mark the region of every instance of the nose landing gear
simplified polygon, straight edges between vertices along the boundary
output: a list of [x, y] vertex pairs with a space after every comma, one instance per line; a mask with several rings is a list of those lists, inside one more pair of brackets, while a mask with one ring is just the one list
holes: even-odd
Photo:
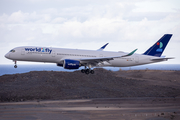
[[14, 68], [17, 68], [17, 64], [16, 66], [17, 61], [13, 61], [15, 62]]
[[17, 65], [14, 65], [14, 68], [17, 68]]

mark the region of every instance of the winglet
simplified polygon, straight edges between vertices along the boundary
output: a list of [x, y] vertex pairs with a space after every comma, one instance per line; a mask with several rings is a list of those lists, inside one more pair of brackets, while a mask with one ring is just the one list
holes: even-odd
[[134, 54], [137, 50], [136, 48], [135, 50], [134, 50], [128, 54], [121, 57], [123, 57], [130, 56]]
[[96, 51], [101, 51], [110, 43], [108, 43], [106, 44]]

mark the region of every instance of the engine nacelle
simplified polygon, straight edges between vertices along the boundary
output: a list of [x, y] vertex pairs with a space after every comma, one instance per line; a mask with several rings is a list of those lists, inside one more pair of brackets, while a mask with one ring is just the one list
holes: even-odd
[[61, 64], [57, 63], [57, 66], [63, 67], [63, 64]]
[[80, 61], [75, 60], [65, 59], [64, 62], [63, 67], [66, 69], [78, 69], [80, 66]]

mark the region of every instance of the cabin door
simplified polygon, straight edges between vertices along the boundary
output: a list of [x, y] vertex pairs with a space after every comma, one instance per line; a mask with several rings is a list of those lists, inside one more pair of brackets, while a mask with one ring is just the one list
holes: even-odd
[[52, 57], [55, 57], [56, 55], [56, 53], [53, 49], [52, 51]]
[[21, 55], [25, 55], [25, 49], [22, 49], [21, 51]]

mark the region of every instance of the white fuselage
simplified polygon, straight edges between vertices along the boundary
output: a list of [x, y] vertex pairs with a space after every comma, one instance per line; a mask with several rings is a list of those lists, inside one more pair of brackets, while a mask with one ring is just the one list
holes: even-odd
[[[104, 57], [121, 56], [126, 54], [128, 53], [120, 52], [114, 52], [104, 51], [88, 50], [70, 49], [59, 48], [43, 47], [29, 46], [25, 46], [23, 47], [17, 47], [13, 49], [16, 52], [9, 52], [4, 56], [7, 58], [16, 61], [26, 61], [41, 62], [60, 63], [64, 59], [68, 59], [79, 60], [79, 62], [81, 58], [93, 58]], [[112, 59], [114, 60], [104, 61], [98, 65], [100, 66], [104, 66], [121, 67], [133, 66], [157, 62], [159, 61], [153, 61], [150, 59], [157, 58], [159, 57], [145, 55], [139, 54], [134, 54], [132, 55], [127, 57], [117, 58]]]

